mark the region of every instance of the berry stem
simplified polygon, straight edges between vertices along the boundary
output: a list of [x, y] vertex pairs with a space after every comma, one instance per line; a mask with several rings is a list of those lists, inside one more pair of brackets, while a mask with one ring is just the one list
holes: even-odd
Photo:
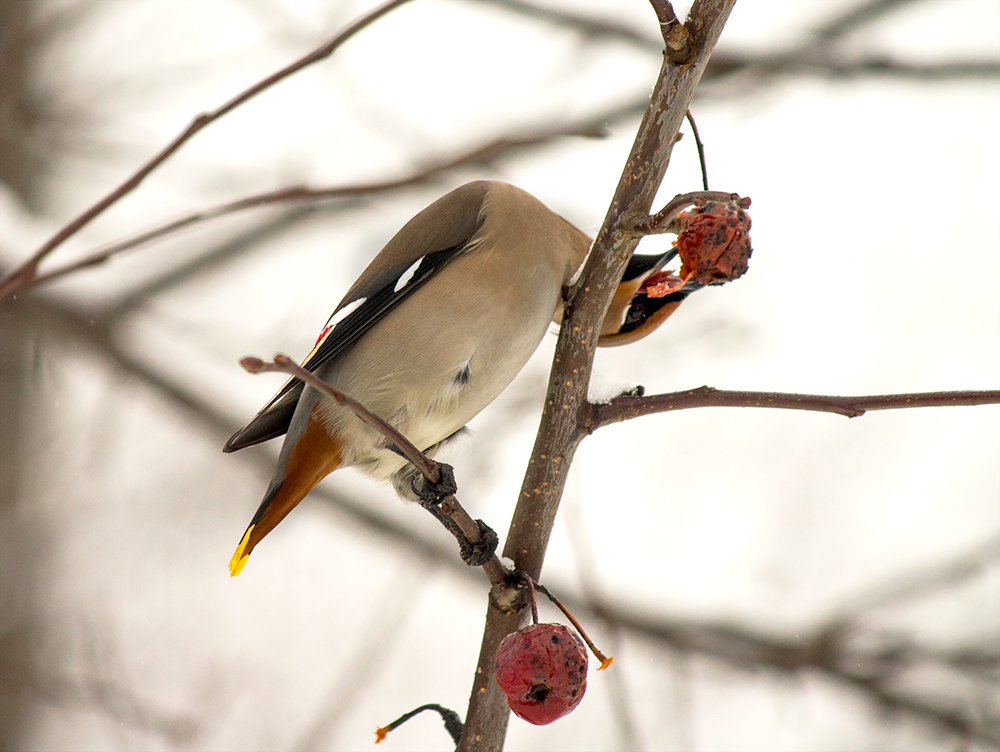
[[709, 191], [704, 145], [700, 138], [700, 135], [695, 120], [689, 108], [684, 114], [691, 128], [694, 138], [697, 150], [702, 175], [703, 189]]
[[[603, 670], [609, 667], [614, 661], [613, 656], [607, 656], [601, 651], [596, 646], [589, 637], [581, 625], [573, 615], [559, 600], [550, 590], [540, 583], [534, 583], [535, 587], [548, 597], [559, 609], [563, 613], [580, 635], [594, 655], [601, 663], [597, 670]], [[532, 601], [534, 607], [534, 598]]]
[[[529, 594], [530, 604], [533, 624], [538, 624], [539, 622], [538, 612], [535, 591], [535, 584], [532, 578], [527, 573], [522, 570], [518, 570], [520, 577], [526, 584]], [[551, 598], [547, 591], [544, 591]]]

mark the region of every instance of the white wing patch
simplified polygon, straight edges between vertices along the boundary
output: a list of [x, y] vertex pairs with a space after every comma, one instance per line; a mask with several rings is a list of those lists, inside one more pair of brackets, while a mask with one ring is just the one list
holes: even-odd
[[324, 329], [324, 333], [328, 333], [328, 329], [332, 329], [365, 302], [368, 299], [363, 297], [352, 301], [343, 307], [333, 313], [326, 323]]
[[[338, 335], [328, 344], [338, 351], [350, 345], [369, 328], [372, 324], [412, 291], [418, 287], [452, 258], [463, 250], [464, 246], [455, 246], [426, 254], [412, 262], [393, 283], [391, 275], [381, 289], [371, 290], [369, 295], [353, 300], [334, 312], [323, 327], [311, 351], [300, 365], [311, 370], [320, 364], [309, 365], [321, 350], [323, 363], [334, 353], [324, 346], [333, 334]], [[346, 322], [357, 311], [363, 320], [350, 323]], [[389, 291], [389, 284], [393, 284], [392, 291]]]
[[425, 257], [421, 257], [408, 267], [398, 279], [394, 287], [394, 293], [397, 293], [406, 286], [413, 277], [423, 261]]
[[329, 336], [336, 326], [366, 301], [366, 298], [358, 298], [339, 309], [333, 313], [324, 326], [313, 348], [303, 361], [301, 365], [305, 367], [316, 353], [322, 344]]

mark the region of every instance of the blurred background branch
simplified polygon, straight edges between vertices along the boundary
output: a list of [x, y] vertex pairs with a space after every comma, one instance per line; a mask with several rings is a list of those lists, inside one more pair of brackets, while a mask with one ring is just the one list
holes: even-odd
[[[0, 601], [0, 748], [219, 748], [243, 745], [349, 748], [399, 708], [435, 699], [461, 707], [481, 624], [481, 584], [419, 513], [362, 481], [334, 483], [271, 546], [256, 578], [232, 587], [224, 563], [273, 459], [265, 447], [236, 462], [218, 452], [223, 440], [269, 388], [239, 375], [235, 359], [245, 351], [303, 350], [356, 271], [412, 212], [462, 180], [490, 176], [518, 183], [591, 232], [609, 195], [662, 50], [644, 3], [599, 5], [455, 2], [443, 9], [412, 3], [368, 30], [344, 61], [318, 67], [218, 125], [65, 247], [67, 263], [135, 241], [134, 232], [233, 197], [265, 195], [277, 186], [380, 185], [496, 144], [498, 150], [390, 194], [273, 206], [189, 226], [145, 251], [0, 302]], [[557, 535], [543, 578], [585, 618], [603, 620], [617, 642], [615, 678], [591, 681], [588, 717], [557, 723], [559, 739], [603, 749], [655, 749], [667, 737], [677, 749], [791, 745], [915, 749], [997, 747], [1000, 625], [995, 407], [833, 422], [819, 416], [671, 415], [597, 433], [570, 486], [567, 509], [592, 538], [593, 581], [574, 589], [579, 567]], [[598, 363], [611, 378], [667, 390], [695, 383], [855, 392], [991, 387], [998, 378], [994, 256], [982, 208], [944, 199], [988, 193], [996, 172], [996, 10], [988, 3], [925, 0], [780, 7], [764, 3], [733, 19], [694, 106], [717, 180], [754, 196], [756, 255], [748, 279], [676, 316], [657, 341]], [[165, 143], [174, 124], [278, 67], [365, 8], [205, 3], [193, 15], [178, 6], [7, 2], [0, 9], [0, 266], [8, 273], [92, 197]], [[535, 419], [549, 353], [543, 353], [454, 461], [483, 519], [502, 524]], [[864, 205], [846, 178], [891, 187], [898, 201]], [[436, 723], [397, 732], [400, 749], [441, 743]], [[547, 730], [511, 728], [517, 749], [552, 749]], [[697, 167], [681, 154], [674, 192], [697, 186]], [[209, 358], [204, 373], [191, 375], [175, 364], [188, 353]], [[938, 276], [957, 258], [964, 266], [960, 290]], [[526, 63], [497, 57], [515, 39]], [[609, 133], [602, 140], [558, 137], [576, 130]], [[944, 108], [954, 135], [941, 138]], [[928, 217], [928, 200], [948, 209]]]

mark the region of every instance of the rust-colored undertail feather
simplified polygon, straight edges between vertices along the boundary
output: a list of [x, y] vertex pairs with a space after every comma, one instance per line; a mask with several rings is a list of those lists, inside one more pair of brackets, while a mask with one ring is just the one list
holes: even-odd
[[306, 429], [291, 449], [285, 469], [285, 474], [279, 485], [268, 492], [243, 536], [229, 564], [230, 575], [234, 577], [239, 574], [253, 549], [323, 478], [339, 466], [341, 459], [341, 443], [329, 435], [320, 423], [311, 415]]

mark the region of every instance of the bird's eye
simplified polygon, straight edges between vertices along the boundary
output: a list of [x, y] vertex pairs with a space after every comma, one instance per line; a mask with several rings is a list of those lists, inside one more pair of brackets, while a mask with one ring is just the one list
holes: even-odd
[[640, 322], [645, 319], [645, 315], [644, 306], [640, 303], [634, 303], [629, 309], [627, 314], [625, 323], [635, 323]]

